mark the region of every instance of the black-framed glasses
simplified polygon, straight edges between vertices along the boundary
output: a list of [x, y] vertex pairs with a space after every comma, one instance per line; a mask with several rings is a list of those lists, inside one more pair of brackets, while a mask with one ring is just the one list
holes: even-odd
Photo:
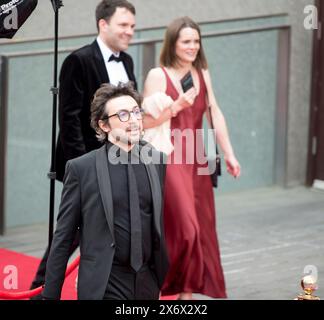
[[102, 118], [103, 120], [108, 119], [114, 116], [118, 116], [118, 117], [121, 122], [125, 122], [129, 121], [130, 117], [130, 114], [133, 113], [133, 115], [137, 118], [135, 119], [141, 120], [143, 117], [143, 109], [138, 106], [135, 106], [131, 111], [124, 109], [120, 110], [116, 113], [109, 116], [107, 116], [107, 115]]

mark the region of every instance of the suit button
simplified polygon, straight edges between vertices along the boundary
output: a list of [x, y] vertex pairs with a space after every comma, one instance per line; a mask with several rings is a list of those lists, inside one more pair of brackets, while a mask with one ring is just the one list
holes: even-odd
[[110, 247], [111, 245], [111, 248], [115, 248], [115, 243], [111, 243]]

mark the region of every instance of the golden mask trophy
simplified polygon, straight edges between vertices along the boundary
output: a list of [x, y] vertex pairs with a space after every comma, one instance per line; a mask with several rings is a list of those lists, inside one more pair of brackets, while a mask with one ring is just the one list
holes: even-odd
[[319, 300], [321, 299], [317, 296], [314, 296], [313, 293], [318, 288], [316, 279], [314, 276], [310, 275], [307, 275], [303, 277], [301, 281], [301, 286], [304, 291], [304, 293], [297, 296], [296, 300]]

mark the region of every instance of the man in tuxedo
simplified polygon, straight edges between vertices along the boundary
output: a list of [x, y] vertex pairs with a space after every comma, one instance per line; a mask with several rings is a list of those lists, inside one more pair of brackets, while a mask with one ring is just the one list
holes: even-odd
[[124, 83], [129, 81], [133, 81], [136, 89], [136, 83], [134, 73], [134, 65], [131, 56], [124, 52], [128, 47], [134, 33], [135, 21], [135, 7], [125, 0], [102, 0], [96, 8], [96, 17], [98, 32], [98, 37], [93, 43], [73, 52], [65, 60], [60, 71], [59, 112], [59, 122], [60, 130], [57, 143], [56, 156], [56, 174], [57, 180], [62, 181], [64, 174], [66, 161], [84, 154], [101, 146], [100, 142], [96, 139], [94, 130], [90, 126], [90, 107], [93, 96], [102, 83], [110, 83], [116, 85], [120, 82]]
[[107, 142], [100, 148], [67, 162], [61, 201], [57, 224], [48, 260], [44, 289], [42, 294], [44, 299], [60, 299], [63, 282], [71, 245], [78, 229], [80, 234], [80, 262], [78, 280], [78, 299], [113, 300], [157, 299], [167, 271], [167, 258], [165, 250], [162, 213], [163, 187], [166, 168], [163, 155], [148, 144], [140, 143], [143, 127], [140, 95], [128, 84], [121, 84], [116, 87], [109, 84], [104, 84], [97, 91], [91, 106], [91, 125], [96, 130], [98, 139]]
[[[96, 17], [98, 36], [93, 43], [75, 51], [68, 55], [62, 65], [59, 80], [59, 131], [56, 150], [56, 179], [62, 182], [65, 171], [65, 166], [67, 161], [100, 147], [102, 143], [96, 139], [96, 134], [90, 125], [90, 107], [93, 96], [102, 83], [109, 83], [116, 85], [120, 82], [125, 83], [132, 80], [135, 90], [137, 86], [134, 74], [134, 65], [131, 56], [124, 52], [128, 47], [134, 33], [135, 21], [135, 7], [126, 0], [101, 0], [96, 9]], [[44, 284], [44, 279], [48, 252], [47, 248], [30, 288], [33, 289]], [[71, 248], [71, 254], [78, 246], [78, 235]]]

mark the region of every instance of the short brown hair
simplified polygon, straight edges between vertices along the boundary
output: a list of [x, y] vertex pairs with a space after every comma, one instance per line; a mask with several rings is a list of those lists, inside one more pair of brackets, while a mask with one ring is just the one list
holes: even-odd
[[102, 84], [100, 88], [96, 91], [91, 105], [91, 127], [96, 131], [98, 140], [100, 141], [104, 141], [107, 139], [107, 135], [99, 126], [99, 120], [104, 120], [106, 115], [106, 104], [108, 101], [121, 96], [131, 96], [136, 102], [140, 107], [142, 102], [142, 97], [134, 88], [133, 82], [129, 81], [127, 84], [119, 83], [117, 86], [107, 83]]
[[97, 5], [96, 10], [96, 22], [98, 30], [99, 30], [99, 20], [103, 19], [109, 22], [109, 20], [114, 14], [117, 8], [118, 7], [122, 8], [126, 8], [129, 11], [135, 16], [136, 12], [135, 8], [131, 3], [126, 0], [103, 0]]
[[177, 59], [175, 47], [181, 30], [188, 27], [197, 30], [200, 40], [200, 49], [198, 52], [197, 57], [193, 64], [197, 69], [207, 69], [207, 62], [204, 51], [202, 46], [201, 37], [201, 33], [200, 28], [197, 23], [195, 23], [190, 17], [184, 16], [186, 17], [181, 17], [174, 20], [169, 24], [166, 30], [162, 50], [160, 56], [160, 65], [167, 67], [176, 67]]

